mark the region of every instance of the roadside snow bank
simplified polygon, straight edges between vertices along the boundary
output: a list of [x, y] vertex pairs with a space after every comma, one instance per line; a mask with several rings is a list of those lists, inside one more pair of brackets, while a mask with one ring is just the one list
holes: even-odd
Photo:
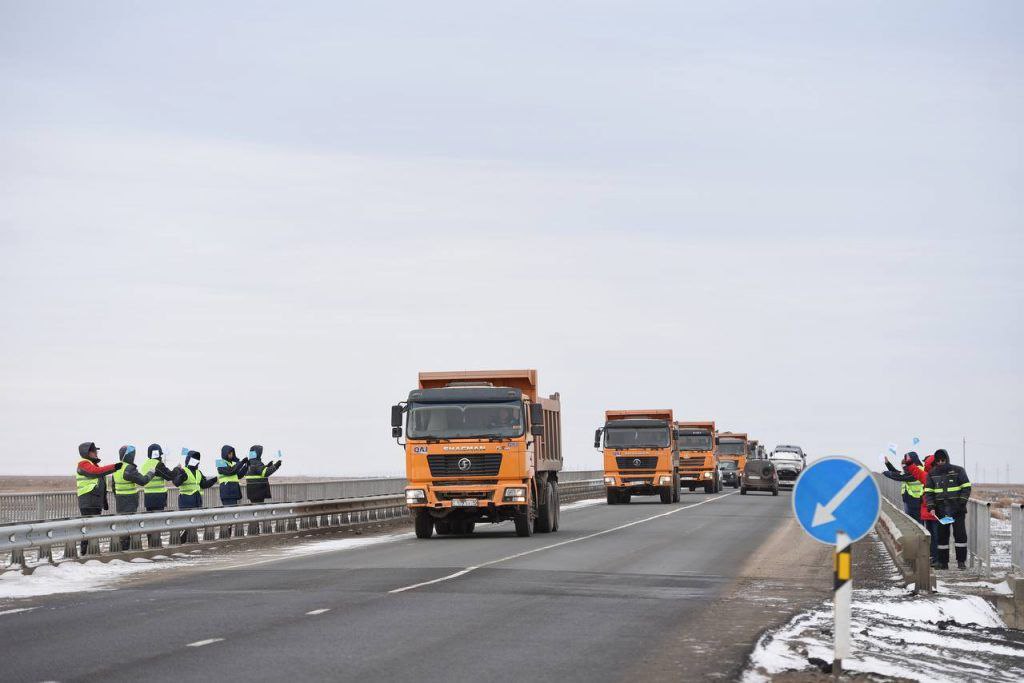
[[[1007, 629], [991, 606], [982, 597], [970, 595], [945, 595], [915, 596], [899, 589], [883, 590], [854, 590], [852, 615], [852, 657], [844, 661], [844, 671], [870, 673], [913, 680], [958, 682], [963, 680], [1024, 681], [1024, 639]], [[776, 632], [766, 634], [758, 641], [742, 680], [746, 682], [767, 681], [774, 675], [789, 671], [804, 671], [814, 666], [812, 659], [831, 664], [832, 660], [832, 607], [827, 602], [822, 607], [799, 615]]]
[[83, 564], [76, 562], [65, 562], [55, 565], [44, 565], [37, 567], [32, 574], [26, 575], [16, 571], [0, 572], [0, 599], [10, 599], [31, 597], [88, 590], [113, 590], [114, 584], [125, 577], [166, 567], [171, 563], [191, 562], [194, 560], [166, 560], [159, 562], [138, 563], [115, 560], [105, 563], [93, 559]]

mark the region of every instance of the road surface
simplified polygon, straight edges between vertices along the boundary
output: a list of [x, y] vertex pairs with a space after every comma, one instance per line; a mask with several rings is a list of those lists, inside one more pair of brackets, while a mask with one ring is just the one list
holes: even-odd
[[480, 680], [696, 680], [711, 676], [736, 678], [759, 632], [829, 595], [831, 574], [829, 549], [806, 538], [792, 518], [789, 496], [719, 494], [684, 494], [681, 504], [664, 505], [643, 496], [624, 506], [593, 505], [565, 511], [559, 533], [515, 538], [511, 524], [480, 526], [471, 537], [402, 538], [356, 549], [256, 562], [236, 552], [209, 566], [164, 571], [115, 589], [29, 600], [36, 609], [0, 617], [5, 681], [144, 680], [374, 680], [455, 681]]

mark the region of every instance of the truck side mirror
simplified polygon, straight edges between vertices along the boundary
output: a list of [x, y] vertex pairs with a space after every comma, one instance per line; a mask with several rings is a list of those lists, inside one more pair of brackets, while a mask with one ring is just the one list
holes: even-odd
[[392, 427], [392, 438], [398, 439], [402, 437], [403, 430], [401, 426]]
[[678, 429], [673, 429], [672, 433], [673, 439], [679, 439], [681, 435], [681, 431]]
[[544, 417], [542, 404], [538, 403], [531, 403], [529, 408], [530, 412], [530, 420], [532, 424], [538, 425], [543, 425]]
[[599, 448], [600, 446], [601, 438], [603, 430], [602, 428], [598, 428], [595, 432], [594, 443], [594, 448]]
[[543, 423], [538, 423], [534, 422], [536, 423], [531, 424], [530, 432], [532, 436], [539, 437], [544, 435], [544, 427]]
[[394, 428], [401, 428], [403, 424], [403, 409], [401, 405], [393, 405], [391, 408], [391, 426]]

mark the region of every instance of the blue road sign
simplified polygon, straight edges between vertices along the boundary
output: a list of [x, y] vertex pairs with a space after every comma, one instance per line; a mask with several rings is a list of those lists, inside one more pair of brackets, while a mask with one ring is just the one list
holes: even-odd
[[854, 541], [859, 540], [872, 529], [879, 515], [881, 500], [879, 489], [870, 471], [857, 461], [845, 457], [833, 456], [815, 462], [802, 473], [797, 481], [792, 498], [793, 511], [804, 530], [814, 539], [827, 544], [835, 544], [837, 531], [843, 531]]

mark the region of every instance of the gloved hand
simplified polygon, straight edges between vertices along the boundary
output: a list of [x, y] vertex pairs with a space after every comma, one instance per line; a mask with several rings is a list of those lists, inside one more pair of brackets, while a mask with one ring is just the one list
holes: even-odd
[[126, 464], [122, 461], [118, 461], [114, 466], [114, 471], [118, 471], [122, 469], [124, 466]]

